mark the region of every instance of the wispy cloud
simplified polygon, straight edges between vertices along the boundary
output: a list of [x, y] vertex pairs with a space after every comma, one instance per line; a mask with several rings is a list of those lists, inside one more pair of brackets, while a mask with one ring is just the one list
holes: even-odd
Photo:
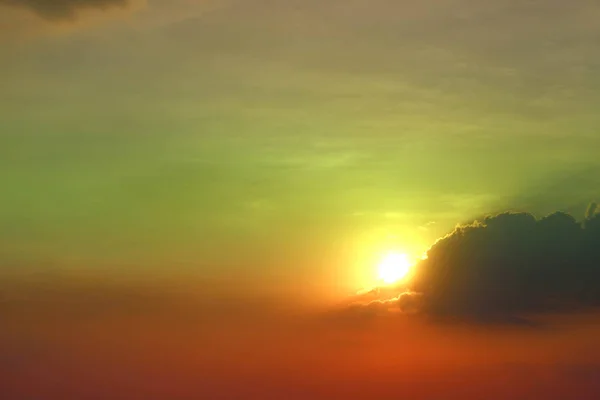
[[80, 11], [89, 9], [106, 10], [114, 8], [125, 8], [131, 5], [135, 1], [131, 0], [0, 0], [0, 5], [14, 7], [25, 8], [46, 19], [53, 20], [67, 20], [76, 18]]

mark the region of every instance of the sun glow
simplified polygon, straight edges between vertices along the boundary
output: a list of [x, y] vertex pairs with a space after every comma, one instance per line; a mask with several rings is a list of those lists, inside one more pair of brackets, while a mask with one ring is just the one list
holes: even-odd
[[406, 255], [399, 253], [389, 253], [383, 257], [383, 258], [379, 264], [378, 269], [378, 278], [387, 284], [392, 284], [404, 278], [410, 270], [411, 265]]

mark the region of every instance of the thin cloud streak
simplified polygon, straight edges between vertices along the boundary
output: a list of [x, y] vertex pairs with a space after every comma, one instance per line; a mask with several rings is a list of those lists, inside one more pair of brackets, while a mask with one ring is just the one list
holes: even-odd
[[132, 4], [132, 0], [0, 0], [0, 6], [16, 7], [28, 9], [43, 18], [50, 20], [68, 20], [76, 18], [79, 11], [90, 9], [105, 10], [116, 8], [126, 8]]

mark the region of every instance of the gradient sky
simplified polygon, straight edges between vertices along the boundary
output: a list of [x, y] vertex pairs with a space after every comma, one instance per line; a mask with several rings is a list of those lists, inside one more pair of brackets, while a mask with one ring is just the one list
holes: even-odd
[[[538, 217], [562, 209], [582, 221], [588, 204], [600, 196], [600, 2], [591, 0], [0, 0], [0, 399], [42, 399], [312, 399], [596, 399], [600, 398], [600, 313], [591, 307], [600, 305], [600, 208], [592, 204], [582, 224], [562, 212], [540, 220], [521, 212], [480, 218], [508, 210], [529, 212]], [[399, 284], [374, 288], [379, 257], [392, 249], [413, 259], [429, 252]]]
[[0, 242], [2, 268], [74, 268], [164, 274], [189, 273], [217, 279], [257, 279], [261, 281], [356, 289], [373, 279], [373, 261], [380, 252], [396, 247], [416, 258], [457, 223], [497, 210], [524, 209], [541, 215], [560, 208], [581, 217], [600, 180], [600, 118], [596, 108], [600, 95], [599, 6], [595, 1], [351, 0], [151, 0], [102, 9], [39, 10], [0, 0]]

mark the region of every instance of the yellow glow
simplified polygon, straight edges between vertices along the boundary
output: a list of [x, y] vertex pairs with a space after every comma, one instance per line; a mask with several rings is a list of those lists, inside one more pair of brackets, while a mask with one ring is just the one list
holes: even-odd
[[378, 278], [387, 284], [394, 283], [404, 278], [410, 270], [411, 265], [406, 255], [399, 253], [388, 253], [381, 261], [378, 267]]

